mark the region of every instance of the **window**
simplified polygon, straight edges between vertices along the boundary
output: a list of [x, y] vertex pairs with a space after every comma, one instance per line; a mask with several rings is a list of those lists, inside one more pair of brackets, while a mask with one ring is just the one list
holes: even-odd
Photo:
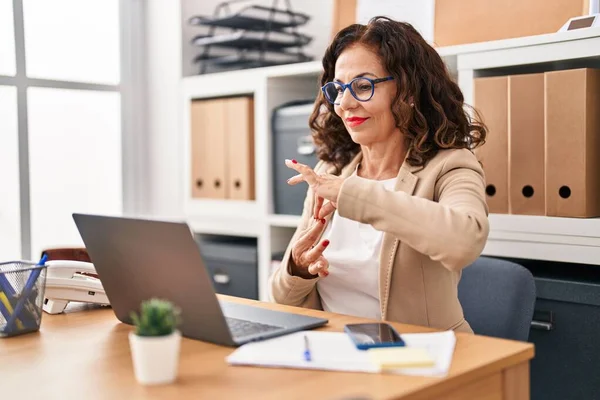
[[28, 92], [29, 154], [32, 254], [34, 258], [47, 246], [68, 245], [84, 245], [70, 215], [74, 212], [85, 212], [105, 214], [120, 214], [122, 209], [121, 127], [120, 122], [120, 95], [116, 92], [38, 88], [30, 88]]
[[120, 67], [119, 56], [119, 0], [23, 0], [25, 45], [27, 65], [27, 77], [32, 78], [85, 82], [113, 85], [119, 84]]
[[21, 255], [20, 208], [18, 140], [17, 115], [17, 92], [15, 87], [0, 86], [0, 194], [0, 259], [5, 261], [19, 259]]
[[143, 44], [140, 15], [144, 14], [144, 2], [131, 0], [0, 0], [0, 163], [2, 194], [0, 201], [0, 261], [16, 258], [37, 260], [45, 248], [83, 245], [70, 215], [74, 212], [105, 213], [115, 215], [122, 213], [129, 189], [125, 190], [127, 179], [133, 179], [131, 171], [124, 171], [122, 160], [136, 158], [133, 136], [137, 119], [132, 116], [141, 80], [130, 81], [132, 76], [138, 76], [141, 66], [132, 52]]
[[14, 76], [16, 74], [15, 55], [14, 31], [13, 20], [13, 10], [12, 6], [13, 0], [0, 0], [0, 75]]

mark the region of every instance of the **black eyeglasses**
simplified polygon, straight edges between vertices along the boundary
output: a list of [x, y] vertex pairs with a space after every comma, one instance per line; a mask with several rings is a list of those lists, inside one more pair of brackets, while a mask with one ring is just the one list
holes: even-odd
[[349, 89], [353, 97], [357, 100], [363, 102], [369, 101], [373, 97], [376, 84], [382, 82], [393, 80], [394, 76], [390, 76], [382, 78], [372, 79], [364, 77], [358, 77], [346, 84], [335, 82], [328, 82], [321, 88], [327, 100], [334, 105], [339, 105], [346, 89]]

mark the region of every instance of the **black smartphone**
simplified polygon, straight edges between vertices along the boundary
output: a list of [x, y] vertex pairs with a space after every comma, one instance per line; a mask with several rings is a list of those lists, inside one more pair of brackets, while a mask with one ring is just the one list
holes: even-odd
[[398, 332], [390, 325], [386, 323], [360, 323], [358, 324], [349, 324], [345, 326], [344, 330], [350, 337], [358, 349], [363, 350], [372, 348], [405, 346], [405, 344]]

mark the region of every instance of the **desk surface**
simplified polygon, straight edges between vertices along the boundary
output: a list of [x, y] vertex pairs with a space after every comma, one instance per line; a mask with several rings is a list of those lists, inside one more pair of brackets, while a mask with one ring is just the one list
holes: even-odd
[[[348, 399], [455, 399], [468, 398], [508, 400], [529, 398], [529, 360], [535, 355], [532, 344], [458, 333], [455, 352], [450, 372], [446, 378], [433, 378], [392, 375], [266, 368], [226, 365], [225, 358], [234, 349], [183, 338], [178, 379], [173, 385], [147, 387], [137, 384], [134, 376], [127, 334], [133, 327], [119, 322], [109, 308], [74, 307], [60, 315], [43, 315], [41, 331], [16, 337], [0, 339], [0, 389], [5, 398], [38, 398], [135, 399], [139, 398], [274, 399], [312, 398], [337, 400]], [[255, 303], [259, 306], [328, 318], [330, 323], [321, 330], [342, 331], [344, 324], [368, 321], [364, 319], [222, 296], [222, 299], [246, 303]], [[399, 332], [425, 332], [427, 328], [394, 323]]]

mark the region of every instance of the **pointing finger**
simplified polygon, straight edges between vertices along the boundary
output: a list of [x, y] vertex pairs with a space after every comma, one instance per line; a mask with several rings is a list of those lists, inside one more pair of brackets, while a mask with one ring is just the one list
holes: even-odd
[[323, 251], [327, 248], [329, 244], [329, 240], [325, 239], [304, 254], [304, 257], [305, 263], [311, 263], [316, 261], [321, 256], [322, 256]]
[[324, 230], [326, 221], [325, 219], [321, 219], [316, 221], [312, 227], [299, 239], [299, 241], [305, 249], [309, 249], [315, 242], [319, 237]]
[[333, 204], [332, 202], [326, 202], [320, 209], [318, 214], [317, 215], [318, 218], [324, 218], [329, 215], [335, 212], [336, 208]]
[[303, 176], [303, 180], [307, 182], [309, 185], [313, 185], [317, 183], [317, 174], [308, 166], [304, 164], [299, 163], [295, 160], [286, 159], [285, 162], [286, 166], [293, 169], [298, 172]]
[[320, 216], [320, 211], [324, 201], [323, 197], [319, 196], [316, 196], [314, 208], [313, 213], [315, 219], [319, 219], [323, 217]]
[[298, 174], [288, 179], [287, 182], [290, 185], [295, 185], [299, 183], [304, 182], [304, 178], [302, 174]]
[[308, 272], [313, 275], [317, 275], [317, 274], [321, 277], [325, 277], [329, 275], [329, 271], [328, 270], [329, 264], [325, 257], [321, 256], [318, 260], [313, 263], [309, 264]]

